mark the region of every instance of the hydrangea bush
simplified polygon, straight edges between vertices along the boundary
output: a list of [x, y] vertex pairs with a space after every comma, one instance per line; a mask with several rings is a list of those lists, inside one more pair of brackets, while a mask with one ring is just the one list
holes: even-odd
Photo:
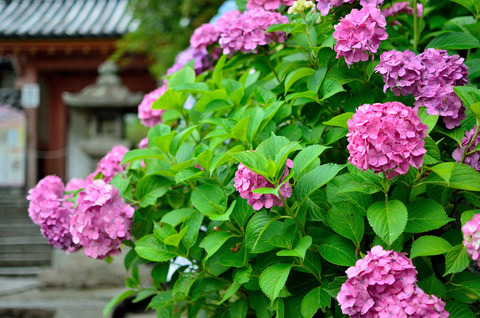
[[[59, 178], [48, 176], [29, 193], [30, 215], [53, 244], [68, 251], [83, 249], [88, 256], [101, 259], [117, 255], [122, 243], [129, 250], [124, 263], [131, 276], [126, 281], [127, 291], [115, 297], [105, 309], [105, 316], [115, 304], [131, 296], [135, 302], [147, 299], [159, 317], [477, 317], [480, 313], [480, 163], [480, 91], [478, 87], [480, 75], [480, 2], [471, 0], [432, 1], [322, 0], [238, 0], [239, 10], [227, 13], [214, 24], [202, 25], [191, 37], [191, 47], [180, 54], [160, 88], [146, 95], [139, 109], [139, 118], [151, 129], [137, 150], [115, 149], [101, 161], [96, 171], [85, 180], [74, 180], [65, 187]], [[140, 282], [138, 268], [145, 265], [151, 269], [152, 282]]]

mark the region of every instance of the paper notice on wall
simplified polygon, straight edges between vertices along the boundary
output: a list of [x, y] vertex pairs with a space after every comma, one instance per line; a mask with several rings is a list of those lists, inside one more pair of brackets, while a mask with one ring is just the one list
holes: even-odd
[[20, 187], [24, 186], [25, 178], [26, 136], [26, 119], [23, 111], [4, 105], [0, 105], [0, 187]]

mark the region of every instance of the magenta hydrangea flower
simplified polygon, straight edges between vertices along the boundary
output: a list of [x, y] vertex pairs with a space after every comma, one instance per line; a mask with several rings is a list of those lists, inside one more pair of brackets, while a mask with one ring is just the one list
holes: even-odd
[[162, 115], [165, 111], [161, 109], [152, 109], [153, 103], [157, 100], [164, 94], [167, 89], [167, 84], [164, 84], [151, 92], [145, 95], [142, 101], [138, 107], [138, 116], [142, 124], [147, 127], [153, 127], [162, 122]]
[[220, 36], [221, 30], [216, 26], [209, 23], [204, 24], [196, 29], [190, 39], [190, 43], [192, 48], [197, 49], [206, 49], [206, 47], [212, 44], [217, 43]]
[[227, 24], [220, 36], [219, 42], [224, 54], [232, 54], [236, 52], [242, 52], [249, 53], [256, 50], [257, 46], [266, 45], [272, 42], [283, 43], [286, 36], [285, 32], [279, 32], [281, 31], [265, 33], [268, 27], [274, 24], [279, 24], [288, 23], [288, 19], [284, 16], [277, 12], [273, 12], [257, 9], [253, 10], [247, 11], [240, 15], [237, 20], [233, 20], [231, 24]]
[[354, 0], [317, 0], [317, 9], [320, 11], [321, 15], [326, 16], [329, 12], [331, 8], [338, 7], [345, 3], [349, 3], [350, 4], [356, 1]]
[[141, 149], [147, 149], [148, 145], [148, 137], [146, 137], [140, 141], [138, 145], [138, 148]]
[[423, 163], [423, 157], [426, 152], [424, 145], [428, 127], [422, 123], [418, 115], [418, 109], [408, 107], [399, 102], [388, 102], [383, 104], [377, 103], [372, 105], [366, 104], [359, 107], [357, 111], [347, 123], [349, 128], [347, 135], [349, 143], [347, 147], [350, 153], [349, 162], [362, 170], [370, 169], [377, 173], [383, 172], [390, 179], [400, 174], [406, 174], [410, 167], [420, 168]]
[[291, 6], [294, 0], [248, 0], [247, 5], [248, 6], [246, 6], [248, 10], [263, 9], [263, 10], [272, 11], [276, 10], [282, 5]]
[[[387, 17], [391, 16], [395, 16], [399, 14], [403, 14], [414, 15], [414, 10], [415, 9], [410, 6], [410, 2], [397, 2], [392, 5], [392, 6], [382, 10], [381, 13], [383, 16]], [[417, 5], [417, 15], [418, 17], [422, 17], [423, 11], [423, 5], [419, 3]]]
[[349, 268], [346, 272], [348, 279], [342, 286], [337, 298], [343, 313], [353, 317], [370, 317], [374, 318], [395, 317], [448, 317], [448, 313], [444, 309], [445, 304], [435, 296], [426, 295], [416, 284], [417, 280], [415, 267], [410, 259], [406, 257], [406, 253], [400, 253], [393, 251], [386, 251], [380, 246], [374, 246], [364, 258], [357, 261], [355, 266]]
[[186, 64], [192, 60], [195, 60], [194, 69], [197, 75], [200, 74], [213, 67], [213, 63], [216, 58], [216, 55], [210, 55], [208, 51], [200, 48], [196, 49], [190, 47], [185, 50], [179, 53], [176, 58], [173, 66], [167, 70], [167, 75], [170, 75], [183, 68]]
[[[264, 207], [268, 209], [274, 206], [282, 207], [283, 203], [280, 198], [272, 194], [263, 194], [253, 193], [252, 190], [260, 188], [275, 188], [273, 184], [268, 181], [265, 177], [254, 172], [249, 169], [242, 164], [239, 164], [237, 172], [235, 174], [235, 187], [242, 198], [247, 199], [247, 203], [252, 206], [257, 211]], [[292, 188], [287, 181], [280, 189], [281, 194], [284, 199], [289, 198], [292, 194]], [[284, 178], [289, 174], [289, 168], [293, 168], [293, 161], [287, 159], [285, 170], [280, 181], [283, 182]]]
[[351, 13], [342, 18], [339, 23], [334, 26], [335, 30], [333, 35], [337, 42], [333, 49], [337, 52], [337, 59], [343, 56], [348, 66], [356, 62], [368, 60], [368, 55], [376, 53], [381, 41], [387, 39], [388, 35], [386, 31], [386, 22], [385, 17], [381, 15], [380, 10], [373, 6], [364, 6], [361, 10], [353, 9]]
[[423, 65], [417, 57], [415, 53], [407, 49], [407, 51], [401, 52], [394, 50], [383, 52], [380, 57], [380, 63], [375, 67], [375, 71], [383, 76], [384, 82], [384, 93], [389, 87], [396, 96], [403, 95], [418, 94], [418, 88], [420, 85], [422, 79], [423, 69]]
[[463, 62], [465, 60], [457, 55], [449, 56], [446, 50], [436, 50], [431, 48], [418, 55], [418, 58], [423, 65], [424, 69], [421, 83], [418, 89], [418, 94], [414, 95], [416, 99], [415, 106], [419, 107], [426, 106], [428, 114], [442, 116], [447, 128], [451, 129], [460, 125], [461, 120], [465, 119], [465, 109], [461, 101], [454, 91], [452, 86], [462, 86], [468, 83], [468, 69]]
[[78, 204], [71, 219], [70, 229], [74, 243], [81, 244], [84, 248], [86, 255], [92, 258], [101, 259], [111, 255], [118, 255], [120, 252], [120, 248], [122, 241], [130, 239], [133, 220], [134, 209], [121, 198], [118, 190], [101, 180], [95, 180], [79, 193], [78, 200]]
[[38, 182], [38, 184], [32, 189], [30, 189], [27, 198], [30, 201], [28, 211], [30, 217], [34, 223], [40, 225], [42, 235], [48, 239], [48, 243], [69, 253], [77, 250], [80, 247], [72, 242], [72, 236], [69, 231], [70, 219], [72, 212], [73, 203], [67, 201], [64, 192], [64, 185], [60, 178], [56, 176], [47, 176]]
[[116, 146], [100, 160], [95, 171], [87, 177], [87, 182], [91, 183], [98, 174], [102, 173], [104, 182], [108, 183], [112, 180], [115, 175], [126, 170], [126, 165], [120, 165], [124, 155], [129, 151], [127, 148], [121, 145]]
[[469, 221], [462, 227], [463, 237], [464, 238], [463, 243], [466, 248], [468, 253], [472, 259], [477, 262], [478, 266], [480, 266], [480, 214], [475, 214], [473, 218]]
[[[457, 162], [461, 162], [464, 152], [470, 152], [474, 151], [476, 146], [480, 143], [480, 134], [478, 134], [472, 144], [468, 150], [466, 149], [474, 137], [477, 126], [475, 125], [471, 130], [466, 132], [465, 136], [462, 140], [461, 146], [453, 151], [452, 156]], [[480, 152], [477, 151], [465, 156], [464, 163], [472, 167], [480, 172]]]

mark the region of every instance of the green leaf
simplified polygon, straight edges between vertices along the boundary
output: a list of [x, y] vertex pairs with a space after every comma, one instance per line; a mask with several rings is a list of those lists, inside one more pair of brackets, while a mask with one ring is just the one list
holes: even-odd
[[198, 126], [199, 125], [195, 125], [190, 127], [189, 127], [176, 134], [175, 135], [172, 140], [170, 145], [170, 149], [169, 150], [171, 154], [175, 156], [177, 152], [181, 146], [187, 139], [192, 133], [194, 133]]
[[[258, 212], [251, 218], [246, 227], [245, 242], [247, 245], [247, 251], [254, 253], [264, 253], [275, 249], [275, 246], [271, 245], [269, 242], [271, 238], [278, 235], [279, 236], [283, 235], [283, 228], [282, 223], [277, 221], [272, 217], [267, 214], [267, 212]], [[270, 225], [264, 230], [264, 229], [268, 223]], [[253, 248], [255, 245], [255, 249]]]
[[427, 46], [427, 48], [443, 49], [448, 50], [462, 50], [478, 48], [480, 47], [480, 43], [478, 39], [471, 35], [467, 33], [461, 32], [448, 32], [435, 37]]
[[284, 288], [292, 266], [291, 264], [279, 263], [271, 266], [264, 270], [261, 275], [259, 281], [260, 287], [267, 297], [272, 301], [276, 299], [279, 295], [280, 291]]
[[173, 74], [168, 80], [168, 88], [170, 89], [174, 89], [180, 85], [180, 84], [193, 83], [195, 82], [195, 78], [196, 78], [195, 72], [193, 68], [187, 65], [180, 70], [174, 73]]
[[191, 200], [194, 207], [202, 213], [208, 216], [213, 215], [220, 215], [225, 212], [226, 204], [226, 198], [222, 190], [218, 186], [207, 184], [196, 187], [193, 191], [191, 196]]
[[228, 299], [235, 294], [237, 290], [241, 287], [241, 284], [238, 283], [234, 281], [225, 292], [225, 293], [221, 301], [216, 304], [219, 305], [226, 301]]
[[194, 210], [186, 219], [180, 230], [182, 231], [186, 228], [188, 228], [182, 240], [184, 246], [189, 249], [196, 243], [201, 225], [204, 217], [204, 215], [198, 211]]
[[117, 295], [109, 301], [110, 302], [106, 305], [105, 306], [103, 310], [103, 317], [106, 317], [113, 308], [116, 305], [122, 301], [128, 298], [137, 293], [137, 291], [131, 290], [127, 290]]
[[199, 99], [195, 106], [195, 111], [202, 112], [209, 112], [221, 109], [229, 105], [231, 105], [229, 101], [227, 93], [225, 89], [217, 89], [217, 90], [206, 93]]
[[[479, 89], [475, 87], [467, 86], [457, 86], [459, 87], [454, 87], [454, 91], [465, 104], [469, 109], [474, 103], [480, 102], [480, 89]], [[461, 140], [460, 143], [458, 144], [461, 144]]]
[[[452, 278], [452, 283], [447, 285], [447, 296], [455, 299], [462, 302], [467, 303], [472, 303], [480, 299], [480, 277], [476, 274], [469, 272], [465, 271], [457, 274]], [[455, 315], [451, 317], [456, 317]]]
[[463, 244], [459, 244], [450, 249], [450, 251], [446, 254], [445, 259], [445, 272], [444, 276], [445, 276], [451, 273], [457, 273], [463, 271], [467, 267], [471, 260], [467, 252], [466, 248]]
[[364, 221], [361, 210], [350, 202], [339, 202], [331, 206], [327, 214], [327, 219], [328, 223], [335, 232], [351, 240], [358, 246], [359, 246], [364, 234]]
[[205, 175], [204, 171], [201, 170], [197, 168], [192, 167], [186, 169], [179, 172], [175, 175], [175, 181], [176, 183], [180, 183], [189, 180], [201, 177]]
[[448, 217], [443, 207], [437, 202], [433, 200], [429, 199], [422, 199], [412, 202], [407, 205], [408, 215], [408, 219], [407, 224], [405, 228], [405, 232], [410, 233], [417, 233], [426, 232], [437, 229], [450, 222], [454, 220], [454, 219]]
[[172, 235], [164, 239], [164, 241], [163, 241], [165, 244], [177, 247], [185, 235], [187, 230], [188, 230], [188, 224], [187, 226], [183, 228], [180, 232]]
[[310, 78], [307, 84], [307, 88], [315, 94], [315, 96], [316, 96], [324, 79], [328, 69], [329, 68], [325, 66], [321, 68], [315, 71], [315, 72]]
[[248, 204], [246, 199], [244, 199], [239, 196], [235, 201], [235, 205], [232, 212], [232, 216], [236, 223], [243, 229], [245, 225], [250, 217], [254, 212], [253, 207]]
[[468, 305], [455, 301], [450, 301], [446, 304], [445, 309], [450, 315], [449, 317], [453, 317], [472, 318], [476, 318], [475, 314], [473, 312]]
[[263, 176], [269, 178], [268, 174], [264, 171], [267, 164], [267, 159], [260, 153], [256, 151], [243, 151], [241, 152], [229, 153], [231, 157], [232, 157], [236, 160], [241, 163], [254, 172]]
[[[469, 10], [473, 15], [476, 15], [480, 10], [480, 6], [476, 0], [450, 0], [463, 6]], [[459, 316], [451, 316], [454, 317], [461, 317]]]
[[291, 86], [296, 82], [302, 78], [312, 75], [315, 71], [314, 69], [310, 68], [300, 68], [288, 74], [285, 80], [285, 94], [286, 94]]
[[204, 261], [208, 260], [229, 238], [233, 237], [234, 236], [230, 233], [222, 231], [218, 231], [220, 232], [214, 232], [205, 237], [200, 244], [200, 247], [205, 249], [207, 253], [206, 257], [205, 257]]
[[305, 258], [305, 254], [308, 248], [311, 246], [312, 242], [312, 238], [309, 236], [304, 236], [298, 241], [293, 250], [282, 250], [280, 251], [275, 255], [280, 256], [289, 256], [298, 257], [303, 259]]
[[139, 180], [137, 185], [136, 192], [140, 202], [140, 207], [145, 207], [149, 205], [155, 205], [158, 198], [162, 197], [169, 189], [171, 184], [169, 180], [163, 177], [158, 176], [154, 175], [148, 175]]
[[344, 165], [330, 164], [325, 164], [318, 167], [307, 173], [299, 179], [294, 189], [295, 195], [300, 206], [306, 198], [316, 190], [321, 187], [327, 183], [333, 178], [335, 177], [337, 173], [345, 167]]
[[200, 276], [200, 273], [196, 272], [183, 272], [176, 281], [173, 287], [172, 292], [173, 295], [176, 301], [185, 299], [186, 297], [189, 293], [190, 289], [195, 282]]
[[162, 242], [152, 234], [143, 237], [137, 241], [136, 245], [135, 250], [139, 256], [150, 261], [159, 262], [169, 261], [177, 256], [177, 252], [174, 248], [167, 245]]
[[158, 109], [181, 109], [183, 106], [183, 101], [181, 97], [181, 93], [177, 92], [172, 89], [167, 89], [157, 101], [153, 102], [151, 108], [155, 110]]
[[353, 114], [354, 113], [348, 112], [341, 114], [325, 122], [322, 123], [325, 125], [336, 126], [348, 129], [347, 121], [352, 118]]
[[355, 253], [356, 249], [351, 241], [341, 236], [337, 235], [333, 235], [324, 240], [324, 242], [319, 246], [319, 251], [322, 257], [329, 262], [336, 265], [345, 266], [354, 266], [356, 261]]
[[395, 200], [386, 202], [380, 201], [375, 203], [367, 210], [367, 217], [371, 226], [377, 235], [384, 240], [387, 244], [391, 245], [403, 232], [407, 223], [408, 216], [407, 209], [401, 201]]
[[315, 288], [308, 292], [302, 300], [301, 307], [301, 312], [304, 318], [312, 318], [320, 308], [324, 311], [330, 306], [331, 302], [331, 297], [329, 293], [324, 289], [320, 286]]
[[251, 117], [246, 117], [237, 122], [233, 128], [231, 134], [236, 138], [243, 142], [243, 143], [247, 143], [247, 130], [250, 118]]
[[215, 86], [220, 88], [221, 86], [222, 81], [223, 77], [223, 68], [224, 68], [227, 57], [227, 55], [222, 55], [216, 63], [215, 69], [214, 69], [212, 77], [213, 82]]
[[176, 226], [185, 220], [189, 215], [195, 211], [195, 209], [191, 208], [181, 208], [183, 209], [179, 209], [173, 210], [169, 212], [162, 217], [161, 222], [169, 224], [173, 226], [174, 227]]
[[418, 109], [418, 115], [421, 120], [424, 124], [428, 126], [427, 133], [427, 135], [432, 131], [436, 124], [439, 118], [439, 115], [435, 115], [435, 116], [427, 114], [426, 107], [421, 107], [419, 108]]
[[164, 291], [160, 292], [155, 296], [152, 298], [147, 308], [160, 309], [168, 306], [174, 302], [173, 291], [171, 290], [167, 290], [169, 291]]
[[[202, 82], [199, 82], [195, 83], [183, 83], [179, 84], [173, 88], [176, 91], [180, 91], [190, 93], [200, 94], [204, 94], [210, 91], [207, 84]], [[170, 80], [169, 82], [169, 87], [170, 85]]]
[[334, 80], [328, 79], [326, 79], [322, 86], [322, 98], [320, 99], [324, 100], [338, 93], [346, 91], [341, 84]]
[[312, 145], [305, 148], [298, 153], [293, 161], [294, 163], [292, 170], [294, 171], [296, 177], [301, 176], [306, 169], [329, 147], [324, 146], [320, 145]]
[[154, 222], [154, 232], [153, 232], [155, 236], [156, 237], [163, 242], [166, 238], [172, 235], [177, 234], [177, 232], [174, 227], [167, 223], [158, 222]]
[[162, 159], [165, 157], [162, 153], [155, 149], [133, 149], [135, 150], [131, 150], [125, 154], [120, 164], [122, 165], [131, 162], [138, 160], [148, 159], [151, 158], [158, 159]]
[[443, 299], [446, 295], [446, 288], [444, 284], [434, 275], [436, 274], [432, 274], [432, 275], [419, 281], [417, 284], [425, 293], [429, 294], [433, 294], [438, 297]]
[[451, 244], [442, 238], [434, 236], [423, 236], [416, 239], [412, 245], [410, 256], [411, 259], [421, 256], [430, 256], [444, 254], [448, 252], [452, 248]]
[[[450, 130], [437, 125], [436, 127], [435, 125], [435, 131], [440, 133], [454, 140], [459, 145], [460, 145], [464, 136], [465, 132], [463, 128], [462, 127], [458, 127]], [[456, 88], [458, 87], [454, 87], [454, 89]]]
[[455, 189], [471, 191], [480, 191], [480, 174], [473, 168], [467, 165], [453, 162], [444, 162], [431, 167], [429, 168], [436, 174], [431, 174], [422, 182], [451, 187]]

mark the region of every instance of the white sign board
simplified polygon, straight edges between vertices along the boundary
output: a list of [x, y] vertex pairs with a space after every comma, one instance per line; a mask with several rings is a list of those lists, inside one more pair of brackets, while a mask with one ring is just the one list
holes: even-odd
[[37, 108], [40, 104], [40, 89], [39, 84], [35, 83], [30, 83], [32, 84], [25, 84], [22, 86], [21, 93], [21, 105], [25, 108]]

